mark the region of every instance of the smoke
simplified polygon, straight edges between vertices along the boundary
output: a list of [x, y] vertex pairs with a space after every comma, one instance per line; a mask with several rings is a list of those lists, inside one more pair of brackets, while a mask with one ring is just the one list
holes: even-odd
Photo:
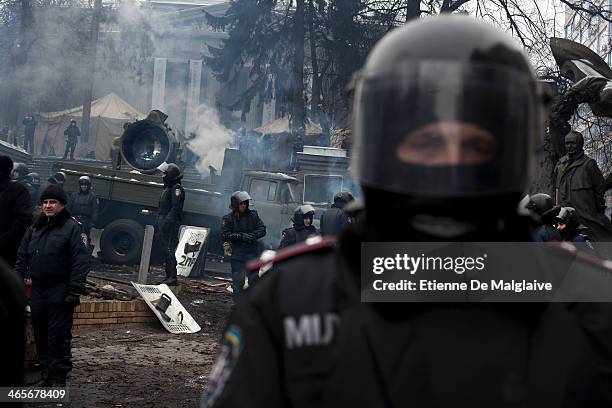
[[196, 167], [199, 172], [203, 174], [209, 174], [208, 166], [213, 166], [220, 172], [223, 161], [225, 148], [230, 147], [233, 143], [235, 138], [233, 132], [223, 126], [220, 122], [217, 111], [205, 105], [199, 105], [197, 112], [195, 126], [193, 133], [194, 137], [187, 142], [187, 148], [199, 157], [196, 163]]

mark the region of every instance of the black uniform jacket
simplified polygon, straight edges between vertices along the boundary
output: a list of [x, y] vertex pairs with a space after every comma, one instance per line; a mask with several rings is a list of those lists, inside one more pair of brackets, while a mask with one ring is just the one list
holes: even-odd
[[79, 293], [83, 292], [90, 264], [90, 257], [87, 247], [87, 238], [83, 232], [82, 227], [75, 219], [71, 217], [67, 210], [63, 210], [57, 216], [49, 218], [42, 213], [26, 233], [20, 246], [15, 269], [23, 277], [30, 276], [32, 280], [33, 293], [36, 294], [38, 289], [42, 291], [53, 288]]
[[165, 187], [160, 198], [157, 222], [158, 231], [163, 234], [167, 234], [178, 229], [182, 220], [182, 213], [185, 197], [185, 192], [179, 180], [172, 185]]
[[17, 251], [22, 238], [25, 232], [32, 222], [32, 207], [30, 201], [30, 195], [26, 187], [19, 183], [7, 180], [0, 180], [0, 257], [4, 258], [11, 266], [15, 263]]
[[222, 217], [221, 237], [224, 242], [230, 242], [232, 247], [232, 259], [243, 261], [247, 261], [258, 256], [259, 249], [258, 240], [266, 235], [266, 228], [263, 222], [258, 215], [257, 211], [248, 209], [244, 213], [240, 214], [234, 211]]
[[307, 227], [303, 225], [294, 225], [294, 226], [286, 229], [282, 231], [281, 241], [280, 241], [278, 249], [281, 249], [295, 244], [304, 241], [310, 237], [320, 235], [316, 228], [312, 224]]
[[[336, 250], [325, 237], [320, 243], [293, 247], [279, 252], [272, 268], [238, 302], [228, 323], [219, 356], [211, 373], [203, 405], [214, 407], [507, 407], [612, 407], [612, 304], [590, 303], [506, 303], [502, 304], [412, 303], [364, 303], [360, 302], [359, 273], [361, 236], [355, 223], [341, 235]], [[585, 263], [585, 274], [601, 274], [602, 282], [612, 281], [606, 269]]]
[[68, 208], [73, 216], [86, 227], [90, 228], [94, 226], [98, 218], [99, 201], [95, 194], [91, 191], [84, 193], [79, 191], [70, 194]]
[[321, 235], [326, 236], [334, 236], [339, 235], [342, 230], [349, 222], [349, 217], [343, 210], [332, 205], [332, 207], [326, 210], [322, 215], [320, 219], [320, 223]]

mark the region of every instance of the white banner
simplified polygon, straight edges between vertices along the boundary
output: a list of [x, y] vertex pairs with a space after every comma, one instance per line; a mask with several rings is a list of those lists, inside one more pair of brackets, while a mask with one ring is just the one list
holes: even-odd
[[164, 112], [165, 108], [165, 90], [166, 74], [166, 70], [167, 58], [155, 58], [154, 67], [152, 94], [151, 109], [158, 109]]
[[[177, 262], [177, 274], [186, 277], [190, 276], [193, 267], [197, 260], [201, 250], [206, 248], [206, 240], [208, 239], [210, 230], [209, 228], [190, 226], [182, 226], [181, 228], [179, 242], [175, 253], [175, 257]], [[206, 254], [201, 255], [206, 256]]]
[[189, 60], [189, 80], [187, 94], [187, 104], [185, 128], [186, 132], [193, 132], [197, 127], [197, 111], [200, 104], [200, 93], [202, 70], [202, 60]]

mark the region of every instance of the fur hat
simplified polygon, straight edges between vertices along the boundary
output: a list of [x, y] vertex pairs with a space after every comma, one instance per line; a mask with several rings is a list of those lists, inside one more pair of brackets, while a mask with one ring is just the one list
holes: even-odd
[[60, 186], [54, 184], [50, 184], [42, 193], [40, 197], [41, 204], [44, 200], [53, 199], [57, 200], [65, 205], [67, 204], [67, 198], [66, 194]]

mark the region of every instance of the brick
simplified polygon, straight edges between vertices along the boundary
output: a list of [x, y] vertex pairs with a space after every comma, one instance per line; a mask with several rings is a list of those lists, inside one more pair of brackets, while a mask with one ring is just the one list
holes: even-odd
[[105, 324], [116, 324], [117, 322], [117, 318], [104, 318], [106, 319], [102, 319], [104, 325]]
[[75, 317], [78, 319], [87, 319], [95, 317], [93, 313], [86, 313], [82, 312], [84, 313], [77, 313]]
[[79, 305], [75, 307], [74, 312], [76, 313], [80, 313], [81, 311], [81, 305]]

